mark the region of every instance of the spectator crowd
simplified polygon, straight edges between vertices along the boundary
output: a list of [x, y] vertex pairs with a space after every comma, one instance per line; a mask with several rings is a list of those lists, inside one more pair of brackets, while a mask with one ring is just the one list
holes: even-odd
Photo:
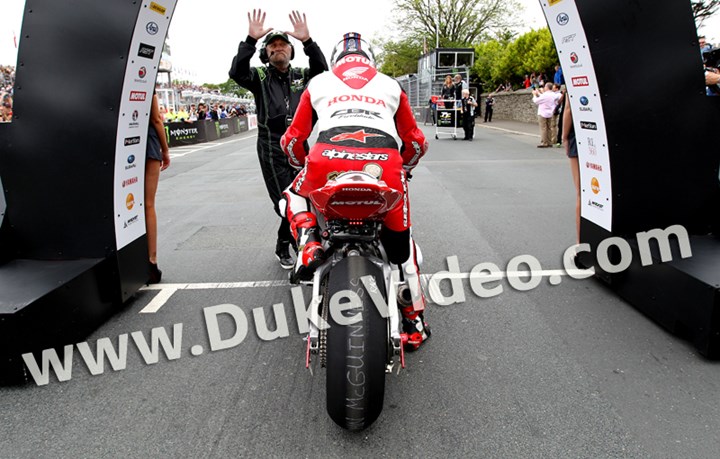
[[2, 100], [2, 104], [0, 107], [0, 122], [11, 122], [13, 113], [12, 109], [13, 105], [13, 91], [15, 80], [15, 67], [3, 65], [0, 68], [0, 99]]

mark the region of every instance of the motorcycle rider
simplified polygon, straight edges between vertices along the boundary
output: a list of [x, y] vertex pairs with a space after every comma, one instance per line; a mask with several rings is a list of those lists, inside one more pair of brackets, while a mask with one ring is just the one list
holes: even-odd
[[[301, 97], [294, 119], [280, 141], [291, 165], [302, 169], [293, 183], [283, 194], [287, 202], [286, 214], [299, 249], [293, 281], [310, 279], [316, 267], [323, 262], [324, 253], [315, 214], [310, 211], [307, 198], [310, 192], [324, 186], [327, 180], [347, 171], [365, 171], [386, 182], [388, 186], [403, 193], [403, 203], [387, 213], [380, 237], [390, 262], [401, 266], [400, 273], [408, 283], [412, 296], [412, 304], [402, 307], [403, 327], [409, 338], [408, 350], [416, 350], [430, 334], [423, 315], [425, 300], [420, 285], [416, 247], [411, 238], [411, 226], [407, 182], [407, 176], [427, 150], [428, 144], [422, 131], [418, 128], [406, 94], [395, 80], [377, 71], [371, 49], [359, 33], [347, 33], [335, 49], [331, 58], [333, 70], [314, 77]], [[308, 153], [306, 142], [316, 121], [318, 125], [318, 139]]]
[[[233, 59], [229, 75], [238, 85], [251, 91], [255, 97], [258, 125], [257, 150], [263, 176], [268, 193], [273, 203], [275, 212], [282, 218], [277, 234], [276, 255], [283, 269], [291, 269], [294, 264], [289, 252], [289, 245], [295, 243], [287, 221], [281, 215], [279, 204], [283, 190], [288, 187], [297, 173], [289, 164], [279, 145], [280, 138], [293, 117], [302, 93], [310, 78], [329, 69], [324, 56], [317, 44], [310, 37], [305, 16], [294, 10], [290, 16], [294, 32], [280, 32], [264, 27], [265, 13], [261, 10], [253, 10], [252, 16], [248, 13], [249, 29], [247, 39], [239, 44], [238, 53]], [[309, 59], [309, 68], [294, 68], [290, 64], [295, 52], [288, 35], [302, 42], [304, 51]], [[260, 59], [266, 67], [249, 67], [258, 40], [265, 35], [259, 53]]]

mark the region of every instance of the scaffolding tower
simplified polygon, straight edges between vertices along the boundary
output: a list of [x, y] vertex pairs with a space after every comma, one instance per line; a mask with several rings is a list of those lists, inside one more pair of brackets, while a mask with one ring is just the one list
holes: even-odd
[[[416, 74], [404, 75], [396, 78], [407, 94], [411, 105], [415, 107], [427, 107], [432, 95], [439, 95], [446, 75], [460, 74], [465, 82], [469, 82], [470, 70], [474, 63], [474, 48], [437, 48], [419, 58], [418, 63], [418, 70]], [[471, 94], [477, 99], [477, 89], [470, 87]]]

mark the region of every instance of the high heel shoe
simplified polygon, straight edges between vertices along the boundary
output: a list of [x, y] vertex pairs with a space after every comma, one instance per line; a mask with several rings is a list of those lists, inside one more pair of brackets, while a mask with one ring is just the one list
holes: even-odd
[[158, 269], [157, 263], [148, 262], [148, 278], [147, 285], [153, 284], [160, 283], [162, 276], [162, 271]]

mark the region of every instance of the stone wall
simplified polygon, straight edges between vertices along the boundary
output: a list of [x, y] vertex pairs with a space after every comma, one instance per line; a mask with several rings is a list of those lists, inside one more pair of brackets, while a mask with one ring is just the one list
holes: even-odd
[[[511, 120], [532, 123], [537, 123], [537, 107], [532, 101], [532, 92], [528, 89], [523, 89], [512, 92], [503, 92], [495, 94], [495, 102], [493, 115], [493, 119], [502, 120]], [[421, 123], [425, 121], [425, 115], [427, 110], [427, 106], [421, 107], [413, 107], [413, 111], [418, 122]], [[478, 101], [482, 113], [484, 116], [486, 94], [482, 94]]]
[[[495, 102], [493, 114], [493, 119], [504, 120], [512, 120], [533, 123], [537, 123], [537, 107], [532, 101], [532, 92], [528, 89], [524, 89], [512, 92], [495, 93]], [[484, 103], [486, 95], [485, 94], [480, 97], [479, 103], [482, 104], [482, 109], [484, 112]]]

